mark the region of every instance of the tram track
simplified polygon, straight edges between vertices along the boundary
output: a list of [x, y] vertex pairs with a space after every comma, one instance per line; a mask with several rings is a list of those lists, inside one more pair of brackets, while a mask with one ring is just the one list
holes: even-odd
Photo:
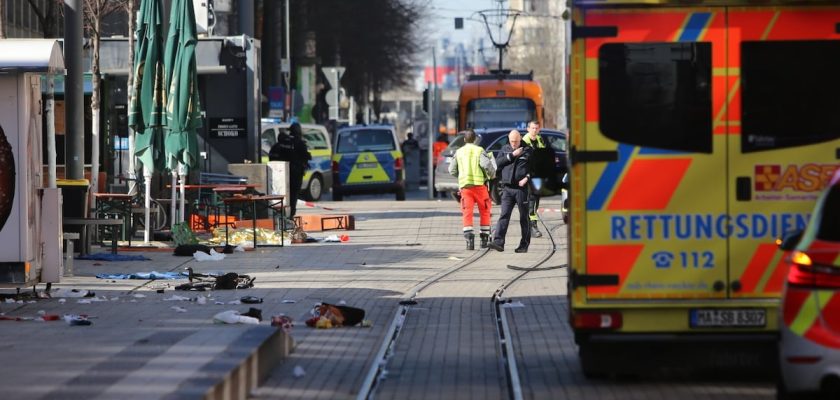
[[497, 332], [499, 339], [509, 394], [509, 398], [513, 400], [523, 400], [519, 370], [515, 354], [512, 335], [505, 308], [505, 304], [510, 304], [510, 300], [504, 297], [505, 291], [530, 272], [561, 268], [565, 266], [559, 266], [544, 268], [539, 268], [551, 259], [557, 251], [557, 244], [554, 238], [553, 231], [564, 224], [558, 224], [550, 229], [540, 217], [540, 222], [543, 226], [551, 242], [551, 245], [545, 255], [528, 267], [519, 267], [510, 265], [506, 267], [520, 272], [506, 281], [493, 293], [491, 300], [494, 304], [494, 311], [496, 320]]
[[[485, 258], [490, 250], [485, 248], [480, 250], [470, 257], [449, 268], [422, 281], [406, 292], [401, 298], [397, 309], [387, 329], [382, 342], [374, 358], [357, 395], [356, 399], [369, 399], [374, 398], [378, 384], [387, 374], [387, 364], [399, 339], [406, 319], [412, 306], [418, 305], [416, 299], [419, 293], [440, 282], [445, 279], [465, 270]], [[508, 265], [508, 269], [520, 271], [516, 275], [504, 281], [490, 298], [494, 303], [494, 314], [497, 339], [507, 382], [508, 398], [516, 400], [522, 399], [522, 393], [511, 335], [504, 309], [504, 304], [507, 300], [503, 297], [505, 290], [513, 285], [530, 272], [552, 269], [563, 268], [564, 266], [541, 267], [553, 257], [557, 250], [557, 245], [552, 232], [563, 224], [558, 224], [550, 229], [541, 218], [541, 223], [546, 230], [551, 245], [545, 255], [527, 267], [520, 267]]]

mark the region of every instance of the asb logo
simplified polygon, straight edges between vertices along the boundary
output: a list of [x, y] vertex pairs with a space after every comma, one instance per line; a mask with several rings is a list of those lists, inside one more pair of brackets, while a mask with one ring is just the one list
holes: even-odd
[[838, 165], [834, 164], [805, 164], [803, 165], [788, 165], [784, 167], [780, 165], [756, 165], [754, 168], [754, 187], [756, 192], [775, 192], [787, 190], [791, 190], [801, 192], [814, 192], [822, 190], [826, 186], [836, 170], [838, 169]]

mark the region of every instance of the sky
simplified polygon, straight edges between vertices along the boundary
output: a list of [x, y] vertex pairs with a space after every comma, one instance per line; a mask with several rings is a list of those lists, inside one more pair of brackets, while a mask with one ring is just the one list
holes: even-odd
[[[496, 0], [461, 0], [457, 1], [445, 0], [431, 0], [432, 7], [429, 11], [430, 26], [434, 27], [429, 38], [437, 39], [443, 36], [450, 36], [455, 42], [469, 42], [472, 37], [483, 37], [487, 35], [483, 23], [473, 21], [465, 20], [464, 30], [455, 30], [454, 25], [454, 21], [455, 17], [469, 18], [477, 11], [481, 10], [494, 9], [498, 3]], [[474, 17], [481, 18], [476, 15]]]

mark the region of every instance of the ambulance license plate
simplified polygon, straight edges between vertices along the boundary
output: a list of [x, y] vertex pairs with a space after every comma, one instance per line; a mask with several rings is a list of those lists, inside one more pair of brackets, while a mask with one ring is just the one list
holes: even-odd
[[762, 309], [692, 309], [690, 312], [690, 327], [695, 328], [718, 327], [762, 327], [766, 326], [766, 310]]
[[362, 162], [364, 163], [359, 163], [357, 164], [357, 168], [362, 169], [376, 168], [378, 165], [377, 163], [371, 162]]

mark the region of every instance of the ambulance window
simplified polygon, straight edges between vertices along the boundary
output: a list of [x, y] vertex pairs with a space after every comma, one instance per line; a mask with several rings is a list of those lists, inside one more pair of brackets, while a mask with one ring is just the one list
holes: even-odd
[[840, 74], [840, 40], [815, 40], [811, 41], [777, 41], [745, 42], [741, 43], [742, 129], [741, 142], [743, 153], [806, 145], [827, 141], [840, 137], [840, 95]]
[[605, 136], [623, 143], [671, 150], [712, 153], [711, 43], [612, 43], [601, 46], [599, 53], [599, 98], [600, 128]]
[[821, 206], [821, 213], [819, 216], [817, 239], [827, 241], [840, 242], [840, 224], [836, 223], [840, 220], [840, 185], [835, 184], [827, 189], [828, 190]]

